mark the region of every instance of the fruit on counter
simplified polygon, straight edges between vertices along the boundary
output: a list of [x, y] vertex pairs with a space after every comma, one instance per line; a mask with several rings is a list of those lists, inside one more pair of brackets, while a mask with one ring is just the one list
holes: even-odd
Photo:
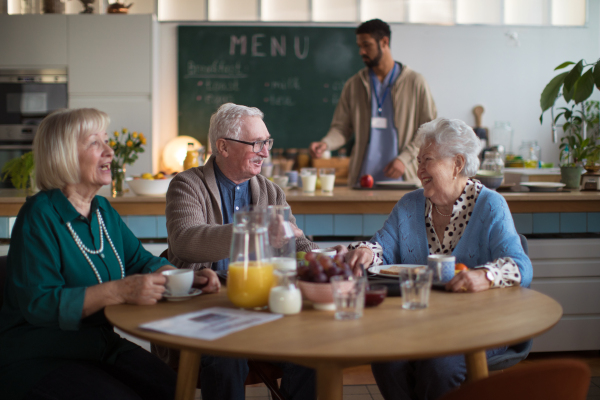
[[154, 176], [150, 173], [145, 173], [141, 175], [141, 178], [144, 179], [149, 180], [153, 180], [154, 178]]
[[372, 176], [370, 175], [363, 175], [360, 179], [360, 186], [364, 188], [372, 188], [374, 184], [374, 180]]
[[298, 264], [298, 275], [301, 280], [309, 282], [322, 283], [327, 283], [330, 281], [330, 277], [338, 275], [352, 276], [352, 271], [350, 267], [345, 261], [344, 256], [335, 256], [334, 258], [318, 253], [309, 252], [304, 255], [305, 264]]
[[159, 180], [166, 179], [165, 173], [164, 172], [160, 172], [155, 175], [153, 175], [150, 173], [143, 173], [142, 175], [138, 177], [134, 177], [133, 179], [155, 180]]
[[465, 264], [461, 263], [457, 263], [455, 266], [455, 275], [459, 273], [464, 270], [466, 270], [465, 271], [469, 269]]

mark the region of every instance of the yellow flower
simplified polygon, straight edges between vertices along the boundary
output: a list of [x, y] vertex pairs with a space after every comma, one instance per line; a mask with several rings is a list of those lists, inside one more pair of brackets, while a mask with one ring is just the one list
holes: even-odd
[[142, 145], [145, 145], [146, 143], [146, 138], [142, 136], [140, 136], [140, 141]]
[[140, 132], [139, 135], [140, 140], [144, 139], [145, 142], [145, 137], [143, 133]]
[[128, 129], [127, 128], [123, 128], [122, 131], [123, 134], [127, 134], [128, 133]]
[[127, 147], [131, 147], [133, 146], [133, 142], [130, 140], [129, 139], [126, 143]]
[[117, 143], [113, 140], [111, 140], [110, 139], [109, 144], [110, 147], [114, 147], [116, 144]]
[[117, 131], [115, 131], [114, 134], [115, 137], [118, 137], [119, 136], [119, 132]]
[[138, 137], [138, 133], [137, 132], [133, 132], [132, 135], [132, 136], [134, 139]]

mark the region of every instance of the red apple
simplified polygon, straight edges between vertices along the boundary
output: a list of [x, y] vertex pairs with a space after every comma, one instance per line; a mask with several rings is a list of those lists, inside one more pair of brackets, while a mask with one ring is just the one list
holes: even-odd
[[374, 184], [374, 180], [372, 176], [370, 175], [363, 175], [360, 179], [360, 186], [364, 188], [372, 188]]

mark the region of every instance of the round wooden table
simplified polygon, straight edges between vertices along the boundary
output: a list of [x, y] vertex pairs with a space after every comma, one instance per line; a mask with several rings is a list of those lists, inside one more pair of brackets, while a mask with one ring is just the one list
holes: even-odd
[[122, 330], [134, 336], [181, 351], [176, 399], [194, 399], [195, 390], [201, 353], [224, 356], [293, 362], [316, 369], [318, 399], [342, 399], [342, 372], [344, 368], [380, 361], [427, 358], [464, 353], [466, 357], [469, 381], [486, 377], [488, 373], [485, 349], [522, 342], [548, 330], [562, 317], [562, 307], [551, 298], [533, 290], [517, 287], [462, 294], [432, 291], [429, 308], [422, 310], [402, 310], [400, 297], [389, 297], [378, 307], [365, 309], [364, 315], [360, 320], [340, 321], [333, 319], [333, 312], [315, 311], [306, 303], [301, 313], [241, 331], [213, 341], [206, 341], [138, 329], [139, 324], [216, 306], [233, 308], [227, 297], [225, 288], [218, 294], [202, 295], [185, 302], [162, 302], [153, 306], [120, 305], [107, 307], [105, 313], [109, 321]]

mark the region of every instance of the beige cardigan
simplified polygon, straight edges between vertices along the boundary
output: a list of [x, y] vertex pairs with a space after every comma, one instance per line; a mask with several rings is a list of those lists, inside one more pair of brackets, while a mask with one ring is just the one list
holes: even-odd
[[[333, 117], [330, 129], [322, 141], [326, 142], [330, 150], [336, 150], [348, 142], [355, 133], [356, 139], [351, 156], [348, 184], [352, 187], [358, 180], [370, 136], [371, 102], [370, 84], [368, 68], [364, 68], [347, 81], [343, 89]], [[393, 105], [395, 110], [394, 120], [398, 135], [399, 153], [398, 157], [406, 167], [404, 179], [416, 179], [418, 149], [413, 142], [418, 128], [423, 124], [436, 118], [437, 110], [427, 83], [422, 76], [404, 65], [401, 73], [395, 82], [391, 92]]]

